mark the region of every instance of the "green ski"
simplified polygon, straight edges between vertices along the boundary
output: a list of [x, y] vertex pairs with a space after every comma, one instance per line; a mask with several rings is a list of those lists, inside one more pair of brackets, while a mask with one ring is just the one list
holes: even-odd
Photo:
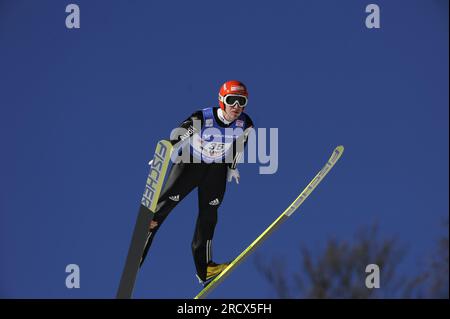
[[203, 289], [194, 299], [200, 299], [204, 298], [212, 291], [255, 249], [266, 239], [268, 238], [273, 231], [285, 221], [288, 217], [294, 213], [297, 209], [323, 179], [343, 154], [344, 148], [343, 146], [336, 147], [328, 161], [325, 165], [300, 194], [286, 210], [255, 240], [237, 257], [233, 260], [227, 268], [226, 268]]

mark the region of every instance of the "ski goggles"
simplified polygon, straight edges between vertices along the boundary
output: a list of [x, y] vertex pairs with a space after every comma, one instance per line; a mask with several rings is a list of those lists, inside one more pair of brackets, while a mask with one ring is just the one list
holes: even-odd
[[248, 100], [246, 96], [233, 94], [227, 94], [223, 99], [223, 103], [227, 105], [228, 106], [233, 106], [237, 103], [239, 107], [243, 108], [244, 107], [247, 105]]

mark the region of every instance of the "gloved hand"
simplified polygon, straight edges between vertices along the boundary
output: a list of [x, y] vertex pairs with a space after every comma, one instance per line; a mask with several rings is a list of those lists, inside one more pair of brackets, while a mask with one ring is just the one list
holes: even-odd
[[238, 170], [237, 168], [235, 169], [228, 168], [227, 174], [227, 178], [228, 182], [231, 182], [234, 177], [235, 179], [237, 184], [239, 184], [240, 175]]

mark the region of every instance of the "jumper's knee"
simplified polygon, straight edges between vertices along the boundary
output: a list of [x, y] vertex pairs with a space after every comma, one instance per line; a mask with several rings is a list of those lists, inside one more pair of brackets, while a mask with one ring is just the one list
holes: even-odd
[[158, 226], [158, 223], [155, 221], [153, 219], [150, 223], [149, 229], [152, 230]]

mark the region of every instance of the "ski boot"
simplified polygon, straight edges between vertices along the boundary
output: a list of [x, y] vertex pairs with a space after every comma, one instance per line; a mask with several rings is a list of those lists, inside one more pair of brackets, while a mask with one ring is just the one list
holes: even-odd
[[198, 275], [196, 275], [201, 285], [202, 284], [204, 288], [205, 287], [215, 278], [224, 270], [229, 266], [230, 262], [227, 263], [217, 264], [212, 261], [208, 263], [207, 268], [206, 280], [203, 281]]

